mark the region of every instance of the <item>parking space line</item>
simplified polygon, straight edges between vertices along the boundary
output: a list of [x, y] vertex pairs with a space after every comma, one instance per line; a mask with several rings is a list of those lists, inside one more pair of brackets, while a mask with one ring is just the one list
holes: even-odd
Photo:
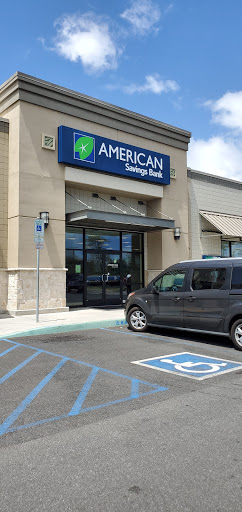
[[10, 415], [0, 426], [0, 435], [2, 435], [12, 424], [25, 409], [39, 393], [43, 388], [59, 370], [65, 363], [68, 360], [64, 357], [52, 370], [31, 392], [22, 402]]
[[156, 337], [140, 333], [123, 331], [119, 330], [118, 331], [113, 329], [105, 328], [99, 328], [102, 330], [106, 330], [111, 332], [115, 332], [121, 334], [136, 336], [149, 339], [163, 341], [163, 342], [179, 344], [191, 346], [194, 345], [194, 342], [188, 342], [184, 340], [176, 340], [163, 338], [161, 334], [161, 337]]
[[49, 418], [41, 420], [38, 420], [34, 422], [26, 424], [14, 426], [15, 427], [9, 427], [4, 433], [14, 432], [37, 426], [54, 421], [56, 421], [70, 417], [69, 416], [69, 414], [62, 414], [64, 415]]
[[[32, 360], [39, 355], [42, 351], [43, 350], [38, 350], [37, 352], [33, 354], [27, 359], [23, 361], [23, 362], [13, 369], [0, 379], [0, 385], [13, 375], [26, 365]], [[15, 348], [14, 346], [13, 348]]]
[[98, 366], [97, 368], [93, 368], [84, 385], [70, 412], [69, 415], [70, 416], [78, 415], [79, 414], [84, 401], [87, 395], [89, 390], [93, 383], [99, 370]]
[[131, 392], [130, 396], [134, 398], [138, 396], [139, 396], [139, 382], [141, 382], [137, 379], [132, 379], [131, 384]]
[[[153, 389], [147, 392], [140, 393], [137, 395], [133, 395], [112, 401], [97, 405], [84, 408], [80, 410], [79, 414], [89, 412], [113, 405], [120, 404], [131, 400], [135, 398], [139, 398], [145, 396], [151, 395], [161, 391], [165, 391], [169, 388], [155, 385], [146, 382], [144, 383], [153, 387]], [[41, 420], [31, 423], [8, 428], [5, 432], [12, 432], [22, 430], [28, 428], [37, 426], [42, 425], [49, 422], [61, 420], [70, 417], [70, 413], [66, 414]], [[143, 383], [143, 380], [138, 382]]]
[[[10, 352], [16, 348], [17, 348], [17, 344], [16, 346], [10, 347], [10, 348], [5, 350], [4, 352], [0, 353], [0, 357], [1, 357]], [[6, 341], [10, 341], [8, 340], [3, 340]]]
[[[176, 339], [176, 340], [172, 339], [168, 339], [163, 337], [162, 336], [158, 337], [147, 335], [140, 333], [117, 330], [106, 328], [101, 327], [100, 329], [102, 330], [106, 330], [111, 332], [115, 332], [121, 334], [133, 336], [137, 336], [143, 338], [148, 338], [148, 339], [160, 341], [169, 343], [173, 343], [181, 345], [186, 345], [190, 347], [193, 346], [194, 348], [194, 343], [198, 344], [199, 343], [203, 344], [204, 346], [204, 341], [199, 341], [193, 342], [195, 341], [188, 342], [190, 341], [180, 340]], [[227, 347], [223, 347], [224, 352], [225, 351], [232, 351]], [[222, 334], [221, 337], [222, 338], [226, 337], [226, 335]], [[209, 333], [205, 332], [204, 335], [208, 334], [211, 335], [211, 333]], [[201, 334], [201, 331], [199, 331], [199, 334]], [[190, 333], [194, 335], [194, 332]]]
[[[169, 388], [141, 380], [135, 379], [129, 376], [91, 364], [48, 351], [25, 344], [23, 344], [7, 339], [2, 340], [14, 345], [9, 349], [3, 353], [6, 353], [18, 347], [22, 347], [34, 350], [34, 354], [7, 373], [0, 381], [2, 383], [16, 373], [41, 353], [57, 357], [61, 359], [57, 365], [53, 369], [29, 394], [17, 407], [0, 426], [0, 436], [5, 433], [24, 429], [78, 415], [81, 413], [92, 411], [112, 405], [119, 404], [137, 398], [153, 394], [159, 392], [167, 390]], [[60, 416], [55, 416], [23, 425], [12, 426], [15, 421], [46, 385], [67, 361], [73, 362], [81, 366], [88, 367], [92, 369], [70, 411]], [[85, 400], [91, 387], [94, 382], [98, 372], [115, 376], [130, 381], [131, 388], [129, 396], [103, 403], [83, 408], [82, 407]], [[145, 391], [140, 392], [139, 388], [140, 384], [149, 387]]]

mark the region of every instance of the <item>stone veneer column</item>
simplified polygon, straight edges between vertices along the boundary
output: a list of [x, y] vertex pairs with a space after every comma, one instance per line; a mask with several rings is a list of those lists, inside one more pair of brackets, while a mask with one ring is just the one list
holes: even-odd
[[[10, 314], [34, 314], [36, 310], [36, 269], [21, 268], [23, 269], [9, 269], [8, 274], [8, 310]], [[49, 312], [68, 311], [69, 309], [66, 305], [65, 297], [66, 277], [66, 269], [40, 269], [39, 303], [39, 306], [41, 313]]]
[[7, 274], [6, 270], [7, 266], [8, 238], [8, 226], [7, 222], [8, 212], [8, 163], [9, 141], [9, 124], [7, 120], [0, 118], [0, 312], [6, 311], [7, 305], [7, 291], [8, 287], [7, 282]]

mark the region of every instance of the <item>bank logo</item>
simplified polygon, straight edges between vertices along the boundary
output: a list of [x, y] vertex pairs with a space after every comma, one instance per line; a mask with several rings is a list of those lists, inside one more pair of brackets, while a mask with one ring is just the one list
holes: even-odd
[[91, 163], [95, 163], [95, 139], [89, 136], [82, 134], [78, 133], [74, 133], [74, 159], [85, 161]]

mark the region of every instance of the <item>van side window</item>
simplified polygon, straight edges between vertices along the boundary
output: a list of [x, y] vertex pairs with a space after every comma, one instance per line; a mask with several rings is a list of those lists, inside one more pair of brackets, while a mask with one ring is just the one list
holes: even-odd
[[203, 268], [201, 269], [195, 269], [193, 273], [192, 280], [192, 289], [195, 290], [221, 289], [224, 284], [226, 276], [226, 268], [208, 269]]
[[164, 274], [156, 281], [155, 280], [154, 285], [157, 291], [160, 292], [174, 291], [178, 291], [182, 288], [185, 276], [186, 270], [182, 269], [176, 269], [178, 270], [171, 271]]
[[234, 267], [233, 270], [232, 274], [232, 278], [231, 289], [242, 289], [242, 267]]

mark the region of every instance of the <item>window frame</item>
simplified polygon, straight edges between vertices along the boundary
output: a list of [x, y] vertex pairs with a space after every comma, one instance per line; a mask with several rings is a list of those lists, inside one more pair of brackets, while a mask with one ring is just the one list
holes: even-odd
[[[166, 271], [159, 276], [153, 283], [153, 286], [156, 291], [157, 292], [162, 294], [165, 293], [170, 293], [174, 292], [179, 293], [183, 291], [184, 291], [184, 285], [186, 277], [187, 269], [183, 268], [179, 268], [177, 269], [171, 270], [167, 272]], [[174, 286], [177, 288], [175, 289], [165, 289], [161, 290], [160, 288], [160, 286], [158, 290], [158, 287], [156, 283], [160, 280], [161, 281], [164, 277], [168, 275], [172, 275], [176, 276], [177, 275], [182, 275], [180, 274], [184, 274], [182, 285], [178, 289], [174, 283], [173, 283], [170, 288]]]
[[[210, 292], [215, 290], [220, 291], [218, 290], [223, 290], [226, 282], [227, 272], [227, 267], [219, 266], [217, 267], [207, 267], [209, 268], [203, 267], [196, 267], [192, 269], [191, 279], [190, 284], [191, 282], [190, 287], [191, 291], [197, 292], [200, 291], [210, 291]], [[193, 284], [195, 271], [196, 272], [197, 272], [201, 271], [205, 274], [206, 273], [211, 273], [211, 281], [207, 281], [207, 282], [211, 283], [211, 287], [194, 288]], [[215, 272], [219, 272], [217, 271], [224, 271], [223, 282], [222, 286], [218, 287], [220, 288], [214, 287], [214, 284], [216, 284], [215, 277]], [[199, 280], [203, 282], [201, 279]]]

